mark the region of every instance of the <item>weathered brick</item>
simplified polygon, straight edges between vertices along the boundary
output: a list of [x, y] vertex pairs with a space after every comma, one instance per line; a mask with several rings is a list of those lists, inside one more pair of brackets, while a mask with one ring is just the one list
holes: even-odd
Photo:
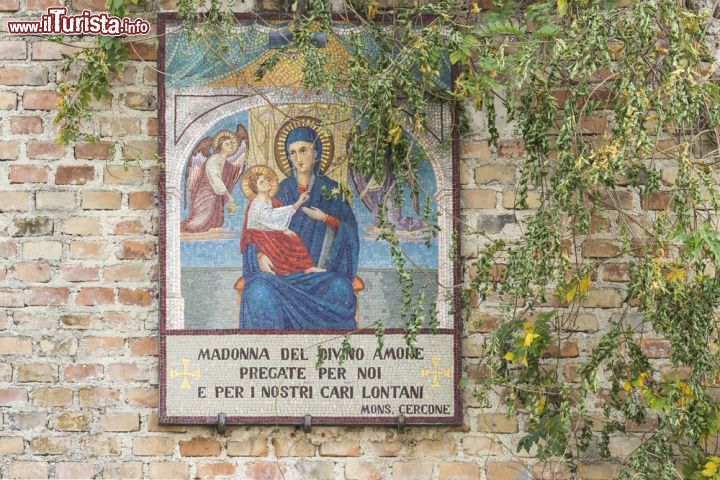
[[167, 437], [153, 436], [147, 437], [136, 437], [132, 439], [132, 451], [133, 455], [142, 456], [153, 456], [172, 455], [173, 443], [171, 438]]
[[26, 0], [26, 10], [37, 10], [44, 11], [51, 7], [56, 7], [62, 5], [60, 0]]
[[267, 437], [261, 436], [255, 436], [242, 440], [230, 440], [227, 444], [227, 456], [244, 456], [263, 457], [268, 455]]
[[143, 181], [143, 169], [136, 165], [107, 165], [103, 173], [104, 184], [141, 184]]
[[664, 210], [668, 209], [673, 196], [672, 192], [668, 191], [656, 191], [641, 197], [641, 208], [648, 210]]
[[449, 442], [437, 440], [421, 440], [416, 444], [415, 451], [416, 456], [420, 457], [435, 456], [442, 456], [447, 457], [456, 455], [457, 451], [455, 444]]
[[155, 196], [154, 192], [134, 192], [129, 194], [128, 201], [128, 205], [130, 209], [143, 209], [145, 210], [154, 208], [156, 205]]
[[103, 251], [105, 244], [104, 242], [96, 241], [74, 240], [70, 242], [70, 258], [78, 259], [97, 258], [101, 258], [103, 255]]
[[26, 116], [21, 117], [10, 117], [10, 132], [14, 134], [41, 134], [43, 131], [43, 125], [41, 117]]
[[99, 268], [95, 266], [87, 266], [79, 264], [63, 264], [60, 269], [60, 276], [65, 280], [71, 282], [83, 282], [99, 280]]
[[99, 328], [101, 325], [101, 319], [98, 315], [86, 313], [81, 313], [77, 314], [70, 314], [62, 315], [59, 320], [61, 325], [66, 328], [77, 329]]
[[112, 143], [108, 142], [78, 142], [75, 146], [75, 159], [108, 159]]
[[302, 457], [315, 456], [316, 448], [311, 442], [302, 440], [290, 440], [286, 438], [273, 438], [272, 443], [277, 457]]
[[66, 305], [69, 295], [69, 289], [65, 287], [41, 287], [39, 288], [32, 288], [27, 290], [25, 303], [30, 306], [39, 305], [45, 306], [52, 305]]
[[[17, 107], [17, 95], [13, 92], [0, 92], [0, 110], [15, 110]], [[11, 143], [9, 142], [2, 142], [5, 143]]]
[[440, 480], [480, 480], [480, 469], [478, 465], [474, 463], [462, 462], [449, 462], [439, 464], [439, 476]]
[[124, 348], [124, 337], [91, 337], [93, 336], [83, 338], [83, 344], [85, 352], [89, 354], [100, 353], [107, 355], [114, 355], [120, 353]]
[[518, 424], [517, 419], [514, 415], [509, 417], [504, 414], [498, 413], [494, 413], [490, 414], [482, 414], [478, 415], [478, 430], [482, 432], [505, 433], [516, 433], [518, 430]]
[[120, 192], [110, 191], [82, 191], [82, 209], [107, 210], [119, 209], [121, 205], [122, 196]]
[[577, 342], [573, 341], [566, 341], [561, 343], [559, 348], [557, 342], [552, 342], [543, 353], [543, 357], [560, 358], [568, 358], [577, 357], [579, 354], [579, 347]]
[[5, 437], [0, 437], [0, 455], [7, 455], [19, 453], [22, 453], [24, 449], [24, 442], [22, 437], [3, 436]]
[[0, 307], [24, 307], [24, 292], [21, 290], [8, 289], [0, 290]]
[[55, 241], [28, 241], [23, 244], [23, 259], [59, 259], [62, 255], [62, 243]]
[[[0, 160], [17, 160], [19, 153], [19, 146], [17, 142], [9, 141], [0, 141]], [[10, 193], [12, 192], [3, 192], [5, 193]]]
[[461, 190], [460, 196], [462, 208], [475, 209], [491, 209], [496, 207], [496, 191], [492, 190], [478, 189], [472, 189], [470, 190]]
[[145, 233], [146, 230], [141, 221], [137, 219], [121, 220], [114, 226], [113, 231], [113, 235], [125, 235], [138, 234]]
[[25, 41], [18, 41], [11, 40], [7, 41], [0, 41], [0, 60], [21, 60], [27, 58], [27, 45]]
[[138, 289], [118, 288], [118, 299], [121, 304], [128, 305], [146, 306], [151, 304], [153, 300], [153, 296], [152, 291], [145, 289]]
[[73, 45], [49, 41], [37, 41], [32, 44], [32, 56], [33, 60], [60, 60], [67, 57], [73, 53], [78, 52], [80, 47], [88, 44], [79, 42], [75, 45]]
[[147, 121], [147, 125], [146, 129], [148, 137], [149, 136], [157, 136], [158, 132], [158, 122], [157, 118], [148, 118]]
[[67, 388], [59, 388], [37, 387], [32, 390], [32, 402], [36, 405], [46, 407], [55, 407], [71, 405], [73, 401], [73, 393], [71, 389]]
[[[604, 239], [586, 239], [582, 245], [582, 255], [586, 258], [610, 258], [615, 257], [621, 254], [621, 243], [617, 241]], [[591, 227], [591, 230], [598, 231], [596, 230]]]
[[148, 260], [153, 258], [155, 253], [155, 244], [150, 242], [142, 242], [130, 240], [126, 240], [122, 242], [120, 251], [117, 255], [117, 258], [122, 260], [131, 259], [146, 259]]
[[503, 453], [503, 446], [499, 441], [491, 437], [471, 436], [467, 436], [462, 439], [462, 447], [466, 455], [476, 456], [499, 455]]
[[143, 464], [140, 462], [122, 462], [118, 463], [105, 463], [103, 466], [103, 479], [118, 479], [120, 478], [130, 480], [141, 480], [143, 477]]
[[157, 100], [155, 96], [151, 94], [131, 93], [121, 94], [121, 102], [127, 107], [134, 110], [147, 111], [153, 111], [157, 109]]
[[493, 164], [475, 167], [474, 174], [475, 183], [479, 185], [484, 185], [492, 183], [509, 184], [514, 184], [515, 168], [513, 165], [505, 164]]
[[104, 267], [103, 274], [103, 278], [108, 281], [123, 282], [127, 281], [136, 282], [147, 279], [147, 275], [145, 267], [143, 265], [135, 264], [121, 264], [117, 265], [109, 265]]
[[16, 229], [14, 236], [33, 236], [52, 235], [54, 224], [53, 220], [47, 217], [38, 216], [36, 217], [26, 218], [20, 217], [16, 217], [13, 222]]
[[101, 416], [101, 426], [104, 431], [117, 432], [125, 432], [138, 431], [140, 427], [139, 413], [134, 412], [123, 413], [105, 414]]
[[669, 341], [664, 339], [643, 339], [639, 341], [643, 353], [649, 358], [653, 359], [670, 358], [671, 352], [671, 346]]
[[433, 473], [433, 465], [431, 462], [421, 461], [416, 461], [398, 462], [393, 464], [392, 469], [392, 480], [431, 480]]
[[10, 183], [46, 183], [48, 179], [48, 172], [46, 167], [35, 165], [11, 165], [8, 176]]
[[14, 336], [9, 337], [0, 337], [0, 355], [27, 355], [32, 353], [32, 341], [30, 338]]
[[33, 332], [52, 328], [54, 324], [51, 316], [37, 312], [15, 311], [12, 317], [14, 327], [19, 331]]
[[207, 480], [214, 479], [218, 477], [233, 477], [236, 471], [236, 467], [234, 464], [227, 462], [222, 462], [220, 463], [215, 463], [198, 465], [196, 478], [200, 480]]
[[[140, 119], [132, 117], [100, 117], [99, 121], [101, 128], [101, 135], [107, 137], [116, 137], [138, 135], [141, 133], [140, 126]], [[126, 68], [123, 77], [125, 77], [127, 73], [132, 73], [130, 69]], [[124, 78], [121, 83], [125, 83]]]
[[36, 194], [37, 209], [42, 210], [71, 210], [75, 209], [75, 192], [69, 191], [41, 191]]
[[460, 154], [461, 158], [488, 159], [491, 157], [491, 152], [489, 144], [487, 141], [474, 141], [464, 140], [460, 142]]
[[498, 152], [500, 156], [505, 157], [523, 157], [526, 153], [525, 147], [523, 141], [518, 139], [514, 139], [510, 140], [503, 140], [499, 142], [498, 148]]
[[622, 305], [622, 298], [619, 292], [614, 289], [608, 289], [594, 288], [590, 290], [587, 298], [583, 301], [582, 305], [587, 307], [606, 308], [616, 308]]
[[57, 382], [59, 377], [59, 370], [57, 364], [47, 363], [29, 363], [20, 365], [17, 368], [17, 380], [20, 382]]
[[215, 439], [199, 437], [195, 437], [189, 440], [180, 440], [179, 445], [180, 454], [186, 457], [209, 456], [217, 456], [220, 454], [221, 446], [219, 441]]
[[27, 403], [27, 391], [22, 388], [0, 388], [0, 406], [4, 407], [9, 406], [14, 406], [23, 404]]
[[60, 159], [65, 156], [66, 147], [53, 141], [29, 141], [27, 144], [27, 156], [31, 159]]
[[117, 389], [109, 388], [86, 388], [78, 391], [78, 397], [80, 406], [103, 406], [116, 404], [119, 398], [119, 392]]
[[0, 85], [19, 86], [35, 86], [46, 85], [48, 82], [48, 73], [47, 69], [34, 66], [32, 67], [0, 67]]
[[17, 243], [14, 241], [0, 241], [0, 258], [11, 258], [17, 256]]
[[188, 465], [180, 462], [150, 462], [149, 467], [150, 479], [155, 480], [163, 480], [168, 479], [185, 480], [189, 479], [189, 472]]
[[85, 381], [85, 380], [99, 377], [104, 373], [104, 367], [100, 364], [71, 364], [64, 367], [64, 377], [65, 381], [72, 382]]
[[[48, 466], [47, 462], [31, 461], [10, 461], [8, 468], [8, 475], [10, 479], [48, 479]], [[18, 0], [1, 0], [0, 5], [13, 2], [17, 3]]]
[[61, 462], [56, 464], [55, 469], [57, 478], [68, 479], [91, 479], [95, 478], [95, 465], [90, 463], [72, 462]]
[[254, 463], [249, 463], [245, 465], [245, 478], [252, 480], [281, 480], [284, 478], [284, 474], [280, 469], [281, 467], [275, 462], [256, 462]]
[[603, 267], [603, 280], [613, 282], [623, 282], [629, 280], [629, 264], [607, 263]]
[[55, 417], [54, 424], [54, 429], [62, 431], [89, 431], [92, 423], [92, 414], [84, 412], [63, 412]]
[[353, 461], [345, 464], [345, 480], [381, 480], [383, 477], [380, 472], [381, 466], [370, 461]]
[[77, 296], [75, 303], [79, 305], [92, 306], [101, 305], [105, 305], [114, 303], [115, 293], [114, 289], [103, 287], [87, 287], [80, 290]]
[[534, 476], [526, 469], [524, 465], [518, 462], [498, 461], [488, 461], [486, 465], [486, 476], [488, 479], [507, 480], [529, 480]]
[[101, 233], [101, 225], [100, 218], [96, 217], [71, 217], [62, 222], [60, 229], [62, 233], [73, 235], [97, 235]]
[[83, 185], [94, 179], [95, 171], [94, 166], [90, 165], [83, 165], [79, 166], [58, 166], [55, 177], [55, 183], [58, 185]]
[[116, 364], [110, 364], [107, 369], [109, 378], [114, 381], [146, 381], [148, 378], [148, 369], [135, 363], [118, 363]]
[[131, 353], [136, 356], [158, 356], [158, 343], [157, 338], [153, 337], [143, 337], [141, 338], [131, 338], [128, 342]]
[[82, 444], [81, 449], [89, 456], [99, 456], [120, 455], [122, 450], [119, 437], [108, 437], [97, 435], [86, 435], [88, 434], [82, 436]]
[[22, 100], [24, 110], [53, 110], [57, 108], [59, 98], [59, 94], [54, 91], [30, 90], [24, 90]]
[[360, 456], [361, 452], [360, 448], [357, 442], [354, 442], [350, 440], [336, 440], [338, 441], [325, 442], [321, 444], [319, 452], [320, 456], [339, 457], [356, 457]]

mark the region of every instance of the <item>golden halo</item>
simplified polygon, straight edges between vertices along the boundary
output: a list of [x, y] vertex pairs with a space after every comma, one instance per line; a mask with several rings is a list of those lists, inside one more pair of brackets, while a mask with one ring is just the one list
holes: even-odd
[[222, 142], [226, 138], [230, 138], [233, 142], [231, 151], [228, 155], [232, 155], [236, 153], [239, 147], [239, 142], [236, 134], [229, 130], [222, 130], [216, 134], [213, 140], [213, 153], [220, 153], [219, 148]]
[[280, 127], [275, 137], [274, 148], [275, 161], [278, 167], [286, 176], [290, 176], [291, 169], [285, 148], [285, 141], [290, 131], [298, 127], [307, 126], [314, 129], [322, 146], [322, 152], [320, 160], [320, 172], [323, 173], [327, 171], [332, 163], [334, 155], [334, 144], [333, 137], [324, 129], [320, 128], [322, 123], [318, 118], [307, 116], [301, 116], [289, 120]]
[[257, 165], [248, 169], [243, 176], [241, 183], [242, 189], [247, 199], [251, 201], [255, 198], [256, 194], [251, 189], [249, 185], [249, 180], [252, 175], [258, 172], [262, 173], [270, 182], [272, 186], [269, 195], [273, 198], [278, 189], [278, 180], [277, 175], [273, 169], [264, 165]]

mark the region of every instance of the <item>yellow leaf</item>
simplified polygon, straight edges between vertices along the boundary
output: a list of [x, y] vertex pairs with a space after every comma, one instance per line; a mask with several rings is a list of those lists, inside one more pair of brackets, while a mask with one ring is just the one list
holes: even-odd
[[665, 275], [665, 279], [672, 282], [679, 281], [683, 280], [686, 275], [686, 270], [683, 268], [675, 268], [671, 270]]
[[588, 292], [592, 283], [592, 281], [589, 275], [587, 275], [581, 279], [579, 283], [579, 291], [582, 295], [583, 294]]
[[400, 142], [402, 135], [402, 131], [400, 127], [401, 126], [396, 126], [389, 130], [388, 135], [388, 141], [392, 142], [393, 144], [397, 144]]
[[527, 332], [524, 338], [524, 347], [527, 348], [531, 346], [535, 339], [539, 338], [540, 336], [541, 335], [531, 332]]
[[544, 410], [546, 402], [545, 397], [540, 398], [540, 399], [536, 408], [536, 412], [537, 414], [541, 414]]
[[626, 379], [623, 383], [623, 389], [626, 391], [630, 391], [632, 388], [631, 383], [627, 380]]
[[710, 478], [714, 477], [717, 471], [718, 466], [717, 463], [713, 462], [714, 461], [710, 461], [705, 464], [704, 469], [701, 473], [704, 477], [706, 477]]
[[372, 2], [368, 4], [367, 11], [367, 16], [369, 20], [373, 20], [376, 16], [377, 15], [378, 7], [377, 3]]
[[476, 14], [480, 13], [480, 9], [477, 3], [475, 2], [474, 2], [471, 4], [470, 13], [475, 14]]
[[568, 7], [568, 0], [558, 0], [557, 5], [558, 14], [561, 18], [562, 17], [567, 13]]
[[511, 361], [515, 359], [514, 353], [510, 352], [509, 352], [505, 354], [503, 358], [506, 360]]

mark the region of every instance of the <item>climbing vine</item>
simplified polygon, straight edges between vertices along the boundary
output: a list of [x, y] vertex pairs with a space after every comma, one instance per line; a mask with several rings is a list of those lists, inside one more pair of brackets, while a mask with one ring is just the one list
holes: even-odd
[[[291, 45], [269, 57], [256, 74], [260, 77], [273, 70], [284, 53], [303, 56], [305, 89], [344, 89], [360, 115], [352, 129], [349, 147], [354, 170], [382, 181], [388, 170], [413, 193], [420, 187], [416, 175], [423, 157], [411, 138], [424, 129], [426, 107], [434, 102], [448, 105], [458, 114], [457, 132], [468, 134], [467, 109], [485, 112], [490, 140], [498, 145], [497, 115], [502, 109], [522, 139], [525, 151], [514, 202], [522, 234], [501, 240], [465, 224], [462, 234], [483, 246], [476, 258], [466, 260], [466, 282], [456, 286], [463, 298], [465, 319], [479, 327], [491, 307], [498, 325], [488, 336], [479, 370], [484, 373], [475, 390], [478, 401], [502, 404], [508, 414], [523, 417], [524, 433], [517, 448], [581, 476], [585, 457], [611, 455], [613, 438], [635, 425], [653, 426], [625, 460], [619, 478], [720, 479], [720, 459], [709, 452], [719, 427], [715, 386], [720, 375], [720, 285], [716, 272], [720, 259], [718, 184], [720, 91], [706, 37], [712, 4], [692, 9], [678, 0], [621, 1], [582, 0], [470, 2], [447, 0], [396, 6], [392, 14], [381, 11], [377, 2], [346, 2], [339, 12], [365, 24], [379, 48], [371, 62], [356, 43], [347, 69], [340, 69], [313, 41], [314, 33], [331, 31], [331, 13], [326, 1], [306, 0], [298, 17]], [[121, 70], [128, 56], [121, 40], [100, 38], [93, 49], [82, 51], [70, 60], [82, 64], [77, 80], [61, 85], [62, 100], [57, 117], [63, 144], [82, 138], [80, 124], [90, 116], [90, 102], [109, 95], [109, 74]], [[181, 0], [177, 7], [189, 33], [224, 52], [234, 17], [216, 0], [200, 15], [202, 1]], [[434, 318], [413, 295], [412, 276], [390, 225], [384, 225], [405, 298], [403, 315], [409, 343]], [[576, 369], [564, 359], [566, 349], [585, 343], [579, 323], [585, 309], [609, 305], [617, 308], [613, 317], [599, 319], [602, 334]], [[438, 81], [441, 70], [451, 65], [457, 75], [453, 88]], [[611, 269], [624, 281], [621, 295], [607, 284]], [[111, 0], [110, 10], [119, 17], [127, 13], [124, 0]], [[667, 348], [669, 362], [657, 363], [652, 348]]]

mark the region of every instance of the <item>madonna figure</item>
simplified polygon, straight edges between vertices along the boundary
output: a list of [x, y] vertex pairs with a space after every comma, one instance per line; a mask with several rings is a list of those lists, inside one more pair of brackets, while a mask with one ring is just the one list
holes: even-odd
[[284, 141], [284, 152], [290, 168], [288, 177], [280, 183], [273, 202], [277, 207], [295, 205], [307, 194], [307, 201], [292, 216], [288, 229], [299, 237], [317, 270], [312, 272], [300, 271], [283, 275], [270, 258], [262, 253], [259, 245], [252, 243], [252, 239], [243, 239], [243, 267], [244, 285], [240, 310], [240, 329], [355, 329], [356, 298], [352, 286], [358, 267], [359, 243], [357, 222], [349, 204], [341, 195], [329, 197], [321, 192], [330, 192], [338, 187], [337, 182], [325, 176], [321, 171], [322, 143], [316, 130], [309, 126], [299, 126], [289, 131]]

